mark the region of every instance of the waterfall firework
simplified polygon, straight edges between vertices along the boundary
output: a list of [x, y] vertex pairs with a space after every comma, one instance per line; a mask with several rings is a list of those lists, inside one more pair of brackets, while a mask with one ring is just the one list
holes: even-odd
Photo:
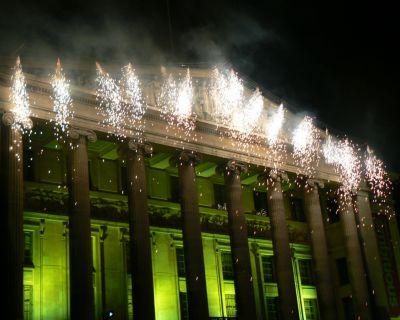
[[387, 206], [387, 201], [392, 189], [392, 185], [387, 172], [385, 168], [384, 164], [381, 160], [377, 158], [373, 151], [367, 146], [367, 150], [365, 160], [365, 172], [366, 180], [372, 192], [372, 201], [378, 205], [380, 212], [386, 213], [388, 209]]
[[189, 69], [188, 69], [185, 76], [177, 81], [173, 78], [172, 74], [167, 77], [163, 84], [159, 98], [159, 103], [161, 106], [161, 117], [167, 122], [170, 127], [177, 128], [184, 131], [185, 135], [189, 135], [194, 130], [195, 126], [196, 115], [193, 111], [193, 87]]
[[276, 145], [279, 141], [279, 135], [281, 131], [285, 118], [285, 111], [282, 104], [278, 107], [278, 108], [267, 121], [266, 129], [265, 131], [268, 144], [270, 146]]
[[100, 124], [107, 128], [109, 134], [113, 134], [119, 138], [126, 138], [126, 129], [127, 113], [123, 103], [120, 88], [115, 80], [106, 72], [102, 68], [99, 63], [96, 63], [97, 73], [96, 81], [98, 85], [96, 92], [97, 99], [99, 102], [99, 106], [97, 110], [102, 119]]
[[350, 140], [346, 139], [338, 141], [333, 141], [332, 137], [328, 135], [327, 139], [323, 147], [323, 154], [326, 162], [333, 165], [340, 178], [342, 184], [339, 190], [346, 200], [350, 199], [353, 194], [358, 190], [361, 180], [361, 163], [357, 148], [352, 144]]
[[73, 117], [72, 104], [72, 100], [70, 94], [69, 82], [64, 75], [60, 60], [59, 58], [57, 61], [55, 72], [51, 79], [51, 83], [53, 91], [52, 97], [53, 103], [53, 110], [55, 114], [55, 118], [56, 130], [57, 137], [68, 132], [69, 120]]
[[30, 118], [31, 113], [30, 108], [29, 97], [26, 88], [26, 82], [25, 77], [22, 70], [22, 65], [18, 56], [14, 69], [14, 73], [11, 80], [11, 90], [10, 99], [13, 106], [11, 110], [14, 116], [13, 128], [23, 131], [31, 128], [32, 124]]
[[280, 138], [281, 131], [285, 118], [285, 111], [282, 104], [272, 114], [266, 121], [265, 133], [266, 139], [269, 149], [271, 152], [271, 159], [273, 164], [273, 168], [272, 173], [276, 174], [278, 167], [283, 161], [286, 155], [286, 146]]
[[134, 131], [134, 140], [142, 141], [143, 137], [144, 127], [144, 121], [143, 117], [147, 109], [147, 105], [143, 97], [140, 80], [136, 74], [134, 69], [131, 63], [122, 68], [122, 78], [120, 82], [120, 85], [122, 89], [122, 94], [124, 102], [126, 105], [124, 109], [126, 109], [129, 125]]
[[252, 95], [244, 106], [233, 112], [232, 121], [230, 126], [231, 132], [231, 136], [243, 142], [250, 142], [252, 136], [255, 132], [261, 113], [263, 110], [263, 98], [258, 88]]
[[211, 79], [210, 94], [214, 104], [213, 117], [219, 127], [229, 127], [232, 121], [232, 117], [236, 110], [240, 109], [243, 105], [244, 95], [243, 97], [244, 89], [243, 82], [232, 69], [226, 75], [217, 69], [214, 68]]
[[314, 126], [312, 118], [305, 116], [296, 128], [293, 133], [292, 141], [293, 149], [293, 156], [296, 163], [299, 167], [299, 173], [303, 174], [307, 176], [313, 176], [316, 170], [316, 167], [318, 164], [320, 156], [320, 137], [318, 131], [318, 129]]

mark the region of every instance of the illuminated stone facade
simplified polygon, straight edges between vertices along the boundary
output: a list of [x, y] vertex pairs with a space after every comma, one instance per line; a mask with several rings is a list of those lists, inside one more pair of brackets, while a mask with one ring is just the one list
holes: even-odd
[[[333, 215], [335, 203], [329, 191], [338, 187], [338, 177], [332, 168], [323, 163], [319, 166], [316, 179], [307, 183], [307, 190], [287, 181], [293, 178], [297, 166], [289, 159], [280, 166], [287, 174], [274, 177], [274, 186], [268, 190], [259, 182], [265, 179], [264, 167], [272, 166], [256, 154], [268, 153], [268, 148], [261, 146], [255, 155], [235, 150], [228, 138], [218, 136], [209, 116], [211, 108], [206, 89], [207, 70], [192, 70], [196, 91], [196, 112], [199, 118], [196, 142], [181, 141], [166, 131], [155, 102], [155, 93], [159, 88], [159, 71], [149, 68], [141, 70], [145, 83], [145, 93], [151, 111], [147, 114], [146, 137], [153, 150], [150, 158], [140, 145], [130, 149], [128, 144], [106, 136], [94, 109], [93, 75], [86, 66], [67, 65], [73, 88], [73, 97], [76, 114], [72, 122], [80, 148], [74, 151], [59, 147], [52, 134], [50, 89], [47, 76], [51, 67], [36, 63], [24, 63], [34, 116], [34, 133], [23, 144], [23, 184], [14, 183], [19, 171], [11, 172], [13, 157], [6, 157], [13, 139], [6, 139], [11, 129], [2, 123], [1, 148], [2, 192], [11, 185], [23, 194], [23, 212], [24, 250], [22, 304], [24, 319], [80, 319], [76, 309], [80, 302], [91, 310], [81, 310], [85, 318], [100, 319], [111, 312], [115, 319], [151, 318], [153, 307], [156, 319], [202, 319], [206, 313], [210, 318], [269, 319], [350, 319], [352, 313], [364, 319], [389, 319], [400, 315], [399, 273], [400, 263], [399, 236], [395, 219], [375, 217], [375, 208], [370, 206], [367, 190], [360, 191], [355, 203], [360, 212], [358, 218], [353, 214]], [[9, 98], [10, 63], [2, 63], [0, 71], [0, 109], [4, 114], [10, 109]], [[77, 285], [75, 292], [91, 291], [90, 284], [93, 288], [93, 298], [72, 296], [70, 288]], [[91, 246], [92, 264], [78, 255], [85, 252], [85, 244]], [[135, 274], [144, 264], [152, 268], [152, 280], [144, 274]], [[93, 278], [79, 283], [76, 279], [83, 274], [83, 267]], [[195, 152], [196, 160], [186, 155], [181, 153], [183, 148]], [[137, 295], [154, 296], [154, 304], [144, 301]], [[188, 248], [202, 248], [203, 257], [194, 251], [184, 251]], [[265, 99], [265, 108], [274, 108], [274, 102]], [[128, 231], [135, 223], [139, 223], [136, 234]], [[90, 218], [87, 230], [78, 224]], [[2, 197], [15, 200], [10, 192], [3, 192]], [[15, 202], [7, 200], [7, 213]], [[132, 277], [140, 291], [132, 290]], [[74, 253], [70, 252], [71, 241], [75, 241]], [[132, 239], [138, 242], [137, 246], [129, 246]], [[145, 247], [148, 239], [148, 256]]]

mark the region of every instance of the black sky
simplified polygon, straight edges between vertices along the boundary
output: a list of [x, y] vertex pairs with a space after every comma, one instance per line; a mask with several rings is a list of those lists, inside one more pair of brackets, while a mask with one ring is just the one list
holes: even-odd
[[128, 60], [143, 64], [176, 62], [181, 63], [202, 63], [210, 65], [220, 62], [227, 62], [242, 74], [260, 84], [262, 88], [289, 103], [292, 111], [309, 113], [317, 117], [323, 126], [327, 126], [337, 133], [346, 133], [361, 143], [369, 143], [385, 160], [391, 169], [400, 171], [400, 150], [398, 146], [398, 134], [400, 90], [400, 51], [397, 46], [400, 39], [398, 12], [393, 4], [380, 2], [368, 3], [321, 1], [314, 3], [310, 1], [197, 1], [169, 0], [171, 33], [169, 27], [167, 0], [155, 1], [116, 1], [49, 1], [42, 2], [9, 2], [3, 6], [0, 15], [0, 55], [12, 55], [48, 57], [51, 64], [57, 57], [79, 59], [96, 59], [123, 63]]

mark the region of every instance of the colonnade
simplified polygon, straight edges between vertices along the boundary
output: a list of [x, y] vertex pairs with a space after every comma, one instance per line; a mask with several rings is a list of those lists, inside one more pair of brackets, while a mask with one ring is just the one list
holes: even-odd
[[[66, 150], [68, 162], [67, 178], [69, 191], [70, 313], [72, 319], [94, 319], [91, 239], [88, 158], [87, 143], [96, 139], [95, 133], [89, 130], [71, 129], [69, 138], [72, 146]], [[22, 287], [23, 283], [23, 150], [21, 133], [11, 125], [13, 120], [7, 112], [3, 117], [1, 128], [1, 151], [0, 155], [1, 181], [1, 199], [4, 209], [1, 218], [3, 252], [7, 258], [6, 270], [8, 315], [8, 319], [23, 319]], [[147, 199], [145, 164], [144, 159], [153, 151], [150, 145], [130, 142], [120, 148], [120, 155], [127, 160], [128, 210], [130, 231], [132, 283], [134, 302], [134, 314], [140, 319], [154, 319], [155, 315], [149, 222]], [[195, 166], [201, 159], [195, 152], [184, 151], [174, 158], [173, 163], [178, 167], [180, 190], [182, 225], [189, 312], [189, 319], [207, 319], [208, 307], [199, 209], [198, 205]], [[256, 313], [246, 221], [242, 203], [242, 189], [240, 175], [247, 167], [241, 163], [231, 160], [219, 166], [217, 170], [225, 178], [230, 243], [234, 269], [234, 279], [238, 314], [237, 319], [256, 319]], [[282, 181], [287, 178], [284, 173], [258, 177], [268, 184], [268, 204], [280, 302], [280, 311], [283, 319], [299, 319], [292, 261], [292, 253], [285, 213], [282, 189]], [[308, 180], [304, 188], [305, 211], [309, 229], [321, 319], [337, 319], [326, 233], [320, 206], [319, 189], [323, 187], [322, 181]], [[361, 236], [366, 245], [360, 246], [358, 229], [352, 206], [348, 206], [341, 214], [341, 224], [344, 236], [356, 315], [364, 319], [371, 319], [370, 299], [367, 283], [367, 272], [374, 274], [380, 265], [375, 263], [366, 271], [363, 259], [363, 250], [377, 251], [373, 228], [362, 229]], [[368, 201], [360, 202], [367, 194], [360, 194], [358, 206], [367, 225], [373, 223]]]

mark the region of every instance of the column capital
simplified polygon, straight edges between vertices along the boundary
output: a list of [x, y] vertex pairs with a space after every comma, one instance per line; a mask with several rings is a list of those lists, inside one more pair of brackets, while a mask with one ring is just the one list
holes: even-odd
[[224, 174], [226, 173], [229, 174], [231, 173], [236, 174], [246, 173], [247, 171], [247, 167], [244, 163], [234, 160], [230, 160], [224, 164], [219, 165], [216, 169], [217, 173]]
[[316, 179], [306, 179], [305, 183], [305, 187], [308, 188], [312, 189], [317, 188], [324, 188], [324, 182], [322, 180]]
[[283, 171], [279, 171], [273, 170], [271, 169], [270, 171], [266, 172], [263, 173], [258, 176], [258, 180], [261, 182], [266, 182], [270, 181], [274, 182], [289, 181], [289, 179], [287, 173]]
[[141, 143], [134, 140], [129, 140], [128, 143], [128, 149], [133, 151], [140, 155], [149, 156], [153, 153], [153, 147], [150, 143], [144, 142], [146, 143]]
[[70, 128], [68, 134], [69, 138], [76, 140], [80, 138], [79, 137], [83, 136], [87, 138], [89, 142], [96, 142], [97, 140], [97, 136], [95, 132], [91, 130], [83, 129], [75, 127], [71, 127], [73, 128]]
[[118, 151], [119, 155], [124, 158], [128, 155], [130, 154], [130, 155], [134, 154], [138, 156], [140, 156], [147, 157], [152, 155], [153, 151], [153, 146], [150, 144], [146, 142], [147, 143], [140, 143], [133, 140], [129, 140], [128, 142], [119, 146]]
[[170, 163], [172, 166], [183, 165], [187, 165], [194, 166], [199, 163], [201, 162], [202, 158], [197, 152], [185, 150], [170, 158]]
[[[15, 116], [13, 112], [9, 111], [8, 111], [3, 114], [2, 119], [3, 124], [7, 126], [12, 126], [17, 123], [16, 122]], [[33, 127], [33, 123], [31, 119], [29, 117], [23, 124], [22, 122], [22, 127], [25, 129], [30, 129]]]

